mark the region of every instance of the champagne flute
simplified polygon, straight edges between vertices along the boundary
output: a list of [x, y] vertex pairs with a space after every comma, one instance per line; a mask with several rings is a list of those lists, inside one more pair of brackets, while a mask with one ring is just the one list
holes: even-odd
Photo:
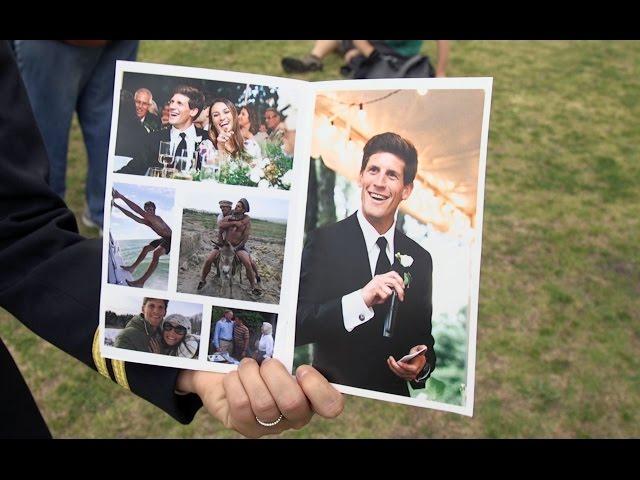
[[171, 153], [171, 146], [170, 142], [161, 141], [159, 147], [159, 155], [158, 160], [163, 166], [163, 177], [166, 177], [166, 170], [169, 165], [174, 162], [173, 156]]
[[176, 152], [175, 156], [176, 170], [179, 172], [184, 170], [188, 170], [190, 166], [190, 160], [187, 149], [181, 149]]

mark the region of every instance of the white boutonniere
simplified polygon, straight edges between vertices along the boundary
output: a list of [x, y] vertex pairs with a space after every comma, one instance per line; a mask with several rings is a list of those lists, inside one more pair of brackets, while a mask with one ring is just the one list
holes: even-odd
[[[408, 255], [404, 255], [399, 252], [394, 255], [398, 260], [403, 268], [406, 269], [412, 265], [414, 261], [413, 257]], [[403, 277], [405, 287], [409, 287], [412, 277], [410, 272], [405, 271]]]

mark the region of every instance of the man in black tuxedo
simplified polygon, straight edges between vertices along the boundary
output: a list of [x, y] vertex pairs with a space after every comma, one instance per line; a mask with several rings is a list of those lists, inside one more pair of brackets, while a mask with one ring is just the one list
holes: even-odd
[[[180, 85], [175, 89], [169, 102], [169, 122], [170, 128], [166, 128], [150, 133], [146, 136], [145, 146], [140, 156], [132, 160], [117, 172], [138, 175], [145, 175], [150, 167], [159, 167], [158, 158], [160, 141], [171, 142], [171, 151], [175, 153], [186, 150], [188, 158], [193, 158], [199, 143], [208, 138], [208, 132], [196, 127], [193, 123], [203, 109], [205, 100], [202, 92], [193, 86]], [[125, 134], [128, 132], [118, 132], [118, 135]]]
[[[395, 227], [395, 217], [399, 203], [411, 194], [417, 169], [417, 153], [413, 144], [394, 133], [387, 132], [372, 137], [364, 147], [359, 183], [361, 187], [361, 209], [347, 219], [311, 232], [303, 252], [297, 315], [296, 345], [314, 343], [314, 366], [333, 383], [404, 396], [409, 396], [408, 381], [415, 388], [421, 388], [435, 367], [434, 339], [431, 334], [432, 296], [432, 260], [429, 253]], [[383, 337], [383, 323], [394, 290], [400, 302], [392, 337]], [[398, 271], [405, 273], [396, 257], [397, 253], [413, 257], [413, 264], [406, 270], [412, 277], [408, 289]], [[420, 351], [426, 347], [426, 351], [405, 362], [396, 360], [409, 353]]]
[[[190, 423], [202, 405], [227, 427], [250, 437], [279, 433], [288, 428], [300, 428], [310, 420], [314, 411], [324, 417], [335, 417], [342, 410], [343, 398], [316, 370], [308, 366], [299, 367], [294, 378], [278, 360], [273, 359], [259, 367], [253, 359], [245, 359], [236, 371], [225, 374], [173, 368], [107, 359], [101, 356], [98, 331], [101, 278], [102, 239], [86, 239], [78, 233], [74, 215], [48, 185], [48, 158], [8, 41], [0, 41], [0, 96], [5, 99], [5, 108], [0, 109], [0, 247], [0, 305], [36, 334], [120, 385], [157, 406], [181, 423]], [[4, 343], [0, 339], [0, 438], [43, 438], [51, 435], [35, 401]]]

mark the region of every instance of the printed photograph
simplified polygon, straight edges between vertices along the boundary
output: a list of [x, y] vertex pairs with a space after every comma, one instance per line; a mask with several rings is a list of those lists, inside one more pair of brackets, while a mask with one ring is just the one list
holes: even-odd
[[260, 364], [267, 358], [273, 358], [274, 343], [277, 320], [277, 314], [215, 306], [212, 309], [212, 323], [210, 333], [208, 354], [207, 358], [209, 362], [239, 364], [242, 359], [248, 357], [256, 360]]
[[124, 296], [120, 296], [107, 307], [105, 313], [105, 345], [128, 350], [192, 359], [197, 359], [199, 351], [202, 320], [202, 305], [157, 298]]
[[275, 304], [279, 304], [289, 204], [288, 200], [259, 196], [255, 190], [247, 189], [244, 197], [242, 189], [229, 189], [230, 193], [217, 193], [185, 192], [180, 246], [177, 288], [178, 292]]
[[[287, 190], [291, 187], [298, 106], [293, 95], [285, 88], [245, 83], [180, 77], [127, 71], [123, 75], [119, 101], [114, 166], [116, 173]], [[153, 65], [152, 69], [169, 71], [172, 67]]]
[[166, 290], [168, 286], [169, 263], [171, 247], [172, 229], [175, 220], [173, 211], [175, 194], [173, 189], [118, 183], [114, 183], [111, 195], [109, 233], [108, 283], [133, 287]]
[[465, 407], [469, 352], [469, 335], [472, 287], [471, 268], [480, 234], [477, 227], [479, 173], [485, 90], [398, 90], [342, 91], [319, 92], [316, 98], [311, 160], [297, 316], [295, 364], [312, 363], [333, 383], [358, 389], [358, 395], [373, 392], [393, 395], [392, 402], [403, 396]]

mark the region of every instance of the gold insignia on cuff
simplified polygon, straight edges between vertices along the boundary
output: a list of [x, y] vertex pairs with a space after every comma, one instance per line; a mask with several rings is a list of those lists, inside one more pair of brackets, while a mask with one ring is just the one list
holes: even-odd
[[126, 374], [125, 366], [125, 362], [121, 360], [112, 359], [111, 362], [112, 367], [117, 383], [124, 388], [130, 390]]
[[92, 354], [94, 363], [98, 372], [102, 375], [111, 380], [110, 374], [109, 374], [105, 358], [101, 356], [100, 350], [99, 339], [99, 327], [94, 335], [92, 350]]

